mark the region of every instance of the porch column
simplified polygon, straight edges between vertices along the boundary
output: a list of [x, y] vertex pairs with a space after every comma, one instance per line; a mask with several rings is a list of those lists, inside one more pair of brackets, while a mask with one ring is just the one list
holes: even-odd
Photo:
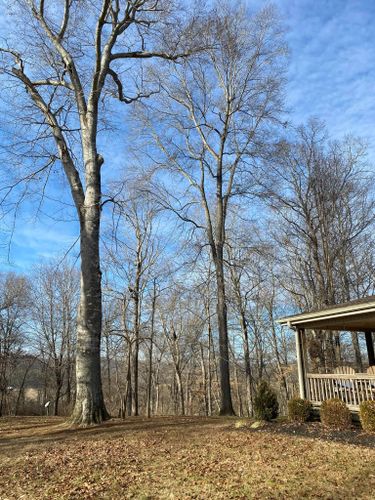
[[300, 397], [304, 400], [306, 396], [305, 375], [304, 357], [303, 346], [303, 341], [304, 329], [296, 329], [295, 332], [296, 351], [297, 359], [298, 376], [299, 386]]
[[375, 364], [375, 360], [374, 345], [372, 335], [373, 335], [371, 331], [366, 331], [365, 333], [365, 337], [367, 350], [369, 366], [374, 366]]

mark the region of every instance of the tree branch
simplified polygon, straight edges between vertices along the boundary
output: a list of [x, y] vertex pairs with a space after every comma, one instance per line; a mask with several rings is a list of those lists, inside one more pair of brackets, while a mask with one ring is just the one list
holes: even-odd
[[65, 34], [68, 24], [69, 21], [70, 7], [73, 0], [65, 0], [64, 12], [60, 30], [57, 36], [57, 39], [60, 43], [63, 38]]
[[84, 190], [77, 170], [71, 157], [64, 135], [55, 115], [51, 110], [49, 106], [44, 100], [31, 80], [29, 79], [24, 70], [24, 63], [18, 52], [8, 49], [4, 49], [0, 48], [0, 52], [11, 54], [15, 60], [17, 67], [13, 67], [8, 73], [22, 82], [25, 86], [27, 92], [37, 107], [42, 113], [46, 121], [52, 132], [59, 154], [60, 159], [67, 177], [75, 204], [79, 215], [81, 215], [82, 207], [84, 203]]
[[147, 93], [139, 93], [137, 96], [133, 97], [128, 97], [124, 95], [123, 90], [123, 86], [121, 81], [118, 75], [115, 71], [110, 68], [109, 67], [108, 72], [108, 73], [112, 78], [117, 88], [118, 94], [117, 96], [120, 101], [129, 104], [138, 100], [142, 98], [148, 98], [155, 94], [156, 94], [160, 91], [159, 90], [153, 91], [151, 91]]
[[[44, 2], [41, 1], [39, 11], [36, 7], [34, 0], [26, 0], [34, 17], [39, 23], [59, 54], [66, 67], [66, 68], [70, 75], [76, 98], [78, 110], [82, 124], [86, 124], [87, 106], [84, 91], [73, 59], [71, 55], [62, 44], [58, 34], [55, 34], [47, 23], [43, 14], [44, 6]], [[66, 8], [68, 12], [63, 16], [68, 20], [70, 5], [70, 0], [67, 0]], [[64, 26], [64, 20], [62, 26]]]
[[64, 80], [57, 80], [46, 78], [48, 79], [42, 80], [34, 81], [31, 83], [35, 86], [59, 86], [64, 87], [70, 90], [74, 91], [74, 87], [68, 82]]
[[167, 60], [175, 61], [182, 58], [186, 58], [192, 55], [195, 51], [186, 52], [178, 54], [169, 54], [165, 52], [135, 51], [130, 52], [121, 52], [110, 55], [111, 60], [132, 58], [133, 59], [161, 58]]

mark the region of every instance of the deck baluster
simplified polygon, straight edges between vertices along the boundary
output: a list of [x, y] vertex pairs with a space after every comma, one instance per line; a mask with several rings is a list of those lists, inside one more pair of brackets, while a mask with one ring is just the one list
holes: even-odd
[[353, 410], [358, 411], [361, 402], [367, 400], [375, 400], [375, 374], [357, 373], [351, 374], [345, 373], [323, 374], [316, 374], [308, 373], [306, 377], [307, 395], [313, 403], [319, 405], [325, 400], [330, 398], [337, 397], [343, 401]]

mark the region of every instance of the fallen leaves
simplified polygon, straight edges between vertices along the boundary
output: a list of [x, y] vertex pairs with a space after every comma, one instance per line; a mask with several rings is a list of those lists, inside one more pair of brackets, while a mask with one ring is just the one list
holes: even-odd
[[61, 429], [61, 422], [53, 420], [34, 425], [26, 419], [15, 428], [10, 420], [6, 423], [0, 421], [0, 426], [5, 436], [1, 458], [0, 499], [26, 498], [31, 499], [112, 499], [131, 498], [144, 499], [173, 498], [178, 499], [305, 498], [372, 498], [375, 487], [375, 450], [370, 447], [352, 445], [280, 432], [282, 427], [265, 427], [254, 429], [242, 424], [237, 430], [232, 419], [180, 418], [160, 418], [150, 419], [135, 418], [124, 421], [113, 421], [93, 430]]

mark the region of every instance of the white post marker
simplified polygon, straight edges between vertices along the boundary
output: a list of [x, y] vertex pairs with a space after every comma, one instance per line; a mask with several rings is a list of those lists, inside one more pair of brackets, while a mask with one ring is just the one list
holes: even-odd
[[47, 401], [44, 406], [46, 409], [46, 415], [49, 416], [49, 407], [51, 402], [49, 401]]

